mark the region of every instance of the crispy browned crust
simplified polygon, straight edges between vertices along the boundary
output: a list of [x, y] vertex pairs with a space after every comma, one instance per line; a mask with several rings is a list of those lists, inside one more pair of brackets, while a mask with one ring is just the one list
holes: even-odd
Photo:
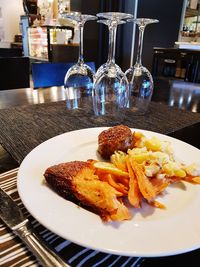
[[119, 125], [110, 128], [107, 130], [105, 130], [99, 134], [98, 139], [98, 151], [101, 156], [105, 159], [109, 159], [112, 154], [116, 151], [120, 151], [127, 152], [128, 149], [132, 149], [134, 145], [134, 140], [133, 135], [129, 127], [128, 127], [124, 125]]
[[48, 184], [60, 195], [65, 198], [72, 200], [76, 200], [76, 199], [73, 193], [76, 189], [76, 185], [73, 182], [73, 177], [74, 177], [84, 168], [92, 166], [89, 162], [75, 161], [71, 162], [63, 163], [56, 165], [50, 167], [45, 171], [44, 176]]
[[[101, 216], [101, 218], [105, 221], [109, 220], [111, 214], [116, 212], [116, 210], [111, 211], [104, 208], [97, 207], [94, 202], [89, 202], [81, 191], [80, 193], [77, 188], [76, 179], [77, 176], [81, 176], [84, 170], [88, 174], [85, 178], [86, 180], [93, 176], [95, 171], [92, 163], [93, 161], [84, 162], [80, 161], [73, 161], [71, 162], [63, 163], [56, 165], [50, 167], [45, 171], [44, 176], [47, 182], [52, 188], [56, 192], [63, 197], [77, 204], [80, 204], [90, 210]], [[90, 194], [90, 192], [87, 193]]]

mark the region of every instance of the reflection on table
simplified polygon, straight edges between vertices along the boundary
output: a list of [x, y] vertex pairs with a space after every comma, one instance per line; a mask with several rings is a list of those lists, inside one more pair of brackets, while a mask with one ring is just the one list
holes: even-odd
[[180, 109], [189, 110], [193, 112], [200, 112], [200, 84], [186, 83], [185, 83], [178, 81], [173, 81], [170, 90], [170, 92], [168, 105], [180, 108]]
[[159, 78], [161, 79], [154, 79], [154, 93], [152, 99], [154, 101], [164, 103], [172, 107], [176, 107], [180, 109], [198, 113], [200, 112], [200, 84], [196, 83], [185, 82], [181, 80], [173, 80], [163, 79]]
[[[153, 101], [167, 104], [169, 106], [177, 107], [177, 108], [194, 112], [200, 112], [200, 84], [194, 83], [184, 82], [180, 80], [172, 80], [172, 81], [164, 79], [154, 79], [154, 93], [152, 99]], [[32, 89], [34, 88], [30, 88], [7, 90], [0, 90], [0, 109], [10, 107], [23, 105], [30, 104], [37, 104], [49, 102], [54, 102], [62, 100], [66, 100], [66, 93], [64, 87], [60, 87], [54, 86], [55, 87]]]
[[66, 98], [66, 96], [64, 87], [60, 87], [54, 86], [56, 87], [43, 88], [35, 89], [31, 88], [19, 89], [8, 90], [4, 91], [5, 90], [0, 91], [0, 109], [10, 107], [32, 104], [39, 104], [49, 102], [54, 102], [67, 99]]

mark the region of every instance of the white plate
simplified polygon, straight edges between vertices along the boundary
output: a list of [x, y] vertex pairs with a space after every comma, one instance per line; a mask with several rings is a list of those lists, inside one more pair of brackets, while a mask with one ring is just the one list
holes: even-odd
[[[134, 217], [129, 221], [125, 221], [121, 223], [103, 223], [98, 216], [62, 198], [45, 184], [43, 174], [47, 167], [63, 162], [78, 160], [97, 159], [97, 139], [98, 135], [104, 128], [90, 128], [66, 133], [55, 137], [43, 143], [30, 152], [21, 164], [18, 175], [18, 188], [20, 196], [24, 204], [29, 211], [39, 222], [52, 231], [62, 237], [83, 246], [109, 253], [131, 256], [160, 256], [173, 255], [193, 250], [200, 247], [200, 186], [187, 183], [183, 187], [176, 185], [167, 188], [167, 192], [161, 200], [166, 206], [166, 210], [156, 209], [152, 207], [143, 205], [143, 208], [137, 211], [133, 209]], [[169, 140], [172, 144], [178, 158], [185, 163], [190, 163], [195, 162], [200, 159], [200, 150], [188, 144], [170, 137], [152, 132], [142, 130], [145, 135], [149, 136], [156, 136], [163, 140]]]

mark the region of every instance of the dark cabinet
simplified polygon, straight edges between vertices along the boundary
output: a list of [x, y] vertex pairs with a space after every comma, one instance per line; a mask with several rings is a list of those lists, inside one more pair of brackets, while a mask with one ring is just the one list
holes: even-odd
[[153, 52], [154, 50], [153, 56], [152, 75], [155, 77], [166, 77], [182, 79], [186, 81], [193, 82], [198, 83], [196, 82], [200, 82], [200, 51], [196, 50], [181, 49], [173, 48], [162, 48], [154, 47]]

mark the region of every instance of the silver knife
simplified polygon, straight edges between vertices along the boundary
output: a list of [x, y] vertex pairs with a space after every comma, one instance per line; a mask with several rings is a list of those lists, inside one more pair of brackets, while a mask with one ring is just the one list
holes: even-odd
[[71, 267], [64, 262], [61, 258], [46, 245], [44, 243], [33, 231], [30, 225], [29, 220], [25, 218], [22, 212], [18, 206], [8, 194], [6, 194], [0, 187], [0, 217], [10, 229], [12, 229], [14, 233], [20, 237], [23, 242], [24, 242], [37, 258], [43, 266], [54, 267]]

